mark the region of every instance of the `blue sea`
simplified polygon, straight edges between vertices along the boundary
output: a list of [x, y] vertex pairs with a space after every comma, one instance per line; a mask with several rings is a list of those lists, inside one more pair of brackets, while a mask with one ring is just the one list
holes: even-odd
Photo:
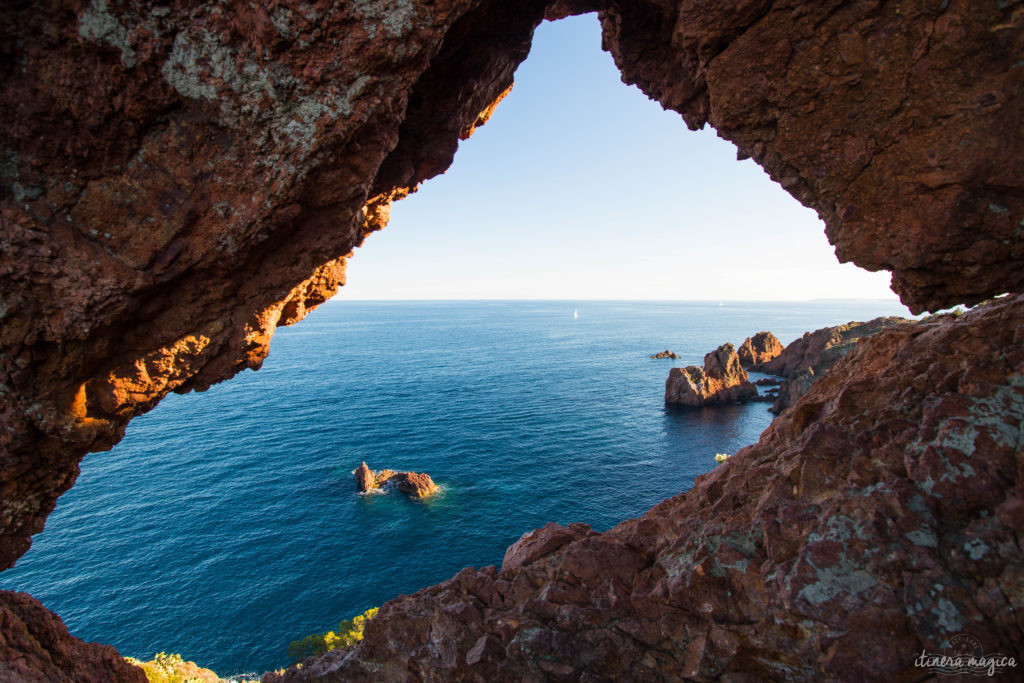
[[[28, 591], [63, 618], [75, 636], [114, 645], [122, 654], [149, 660], [158, 651], [174, 652], [226, 676], [287, 666], [287, 644], [405, 593], [445, 580], [465, 566], [500, 565], [505, 549], [525, 532], [550, 522], [585, 522], [602, 531], [691, 486], [695, 477], [713, 468], [715, 452], [732, 452], [757, 440], [772, 418], [765, 403], [702, 409], [666, 409], [663, 384], [672, 365], [700, 364], [707, 351], [767, 329], [787, 343], [809, 329], [907, 311], [895, 302], [728, 303], [660, 302], [357, 302], [333, 300], [298, 325], [278, 330], [264, 367], [197, 394], [168, 396], [154, 411], [131, 422], [124, 440], [110, 452], [87, 455], [77, 485], [62, 497], [30, 551], [0, 578], [0, 588]], [[411, 502], [399, 493], [359, 495], [351, 473], [364, 460], [371, 467], [428, 472], [444, 491], [428, 503]], [[679, 361], [649, 359], [664, 348], [682, 354]]]

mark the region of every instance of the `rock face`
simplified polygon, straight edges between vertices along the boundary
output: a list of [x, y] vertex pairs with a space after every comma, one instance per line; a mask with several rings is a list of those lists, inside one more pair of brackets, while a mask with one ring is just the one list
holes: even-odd
[[364, 460], [356, 470], [354, 475], [356, 480], [358, 490], [364, 492], [376, 488], [374, 473], [367, 465]]
[[746, 401], [757, 396], [757, 389], [749, 382], [747, 373], [741, 366], [734, 347], [727, 343], [705, 356], [704, 367], [688, 366], [684, 368], [672, 368], [666, 381], [665, 402], [693, 407]]
[[784, 350], [781, 343], [771, 332], [763, 331], [745, 339], [737, 353], [742, 367], [749, 368], [756, 364], [768, 362], [778, 356]]
[[394, 485], [402, 492], [413, 498], [420, 499], [426, 498], [439, 492], [439, 488], [427, 474], [411, 472], [397, 472], [393, 470], [387, 469], [376, 472], [370, 470], [364, 461], [356, 471], [355, 476], [358, 489], [364, 491], [380, 488], [390, 483]]
[[842, 325], [824, 328], [807, 333], [787, 346], [782, 352], [772, 359], [756, 363], [749, 369], [788, 378], [780, 387], [778, 398], [772, 407], [773, 412], [779, 413], [805, 393], [813, 382], [825, 374], [836, 362], [854, 349], [859, 340], [890, 326], [912, 324], [913, 320], [892, 316], [877, 318], [867, 322], [852, 322]]
[[650, 356], [650, 358], [655, 359], [661, 359], [665, 358], [678, 359], [679, 355], [669, 350], [664, 351], [660, 352]]
[[70, 635], [61, 619], [43, 607], [41, 603], [27, 594], [0, 590], [0, 681], [15, 683], [34, 681], [65, 681], [106, 683], [112, 681], [147, 683], [147, 678], [141, 669], [130, 664], [110, 646], [84, 642]]
[[761, 0], [742, 2], [421, 0], [233, 5], [65, 1], [0, 6], [0, 312], [1, 447], [0, 567], [10, 566], [27, 548], [61, 493], [73, 484], [81, 456], [117, 443], [131, 417], [152, 408], [167, 392], [200, 389], [262, 363], [275, 327], [294, 323], [338, 290], [350, 251], [387, 222], [391, 202], [448, 167], [458, 146], [507, 90], [541, 18], [599, 9], [604, 43], [624, 77], [696, 128], [709, 123], [800, 201], [818, 211], [840, 258], [870, 269], [892, 269], [895, 288], [914, 310], [950, 306], [1024, 288], [1020, 136], [1010, 135], [1024, 115], [1019, 59], [1024, 33], [1016, 2], [975, 6], [907, 0], [898, 11], [836, 0], [781, 6]]
[[507, 551], [502, 568], [465, 569], [446, 582], [384, 604], [360, 643], [265, 681], [476, 680], [918, 680], [923, 673], [913, 662], [922, 651], [938, 652], [944, 640], [961, 631], [976, 637], [986, 652], [1019, 653], [1024, 645], [1020, 597], [1024, 591], [1024, 553], [1015, 538], [1024, 520], [1024, 296], [961, 317], [892, 326], [863, 341], [764, 433], [761, 440], [697, 479], [692, 490], [657, 505], [644, 515], [598, 535], [584, 525], [550, 525], [525, 535]]
[[[83, 454], [116, 444], [131, 418], [154, 407], [169, 391], [201, 390], [263, 362], [275, 327], [295, 323], [343, 284], [346, 258], [369, 233], [386, 225], [391, 203], [449, 166], [459, 142], [483, 123], [528, 52], [533, 29], [544, 18], [598, 10], [606, 48], [626, 80], [681, 116], [691, 129], [710, 124], [797, 199], [818, 212], [841, 260], [892, 271], [894, 288], [915, 312], [1023, 290], [1024, 136], [1016, 135], [1024, 115], [1024, 17], [1019, 2], [800, 2], [672, 0], [363, 0], [359, 2], [169, 3], [56, 0], [0, 4], [0, 492], [0, 568], [10, 567], [26, 550], [61, 494], [73, 484]], [[494, 655], [493, 639], [472, 650], [481, 663]], [[706, 647], [732, 647], [710, 630]]]

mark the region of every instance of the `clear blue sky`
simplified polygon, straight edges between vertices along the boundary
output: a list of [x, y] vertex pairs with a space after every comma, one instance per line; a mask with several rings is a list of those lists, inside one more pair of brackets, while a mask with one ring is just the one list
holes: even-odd
[[800, 300], [815, 298], [891, 298], [888, 273], [869, 273], [850, 264], [839, 265], [818, 218], [772, 182], [753, 161], [736, 161], [735, 147], [710, 130], [690, 132], [677, 113], [665, 111], [635, 88], [623, 85], [610, 55], [600, 50], [600, 29], [595, 14], [540, 25], [529, 57], [516, 73], [516, 85], [488, 123], [461, 145], [450, 171], [423, 184], [419, 192], [394, 205], [389, 226], [370, 237], [349, 263], [348, 284], [338, 294], [343, 299], [609, 299]]

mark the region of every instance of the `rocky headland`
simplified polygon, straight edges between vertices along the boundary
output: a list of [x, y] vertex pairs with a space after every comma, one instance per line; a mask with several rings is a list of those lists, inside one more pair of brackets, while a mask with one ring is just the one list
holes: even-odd
[[364, 460], [354, 474], [358, 490], [364, 492], [390, 485], [414, 499], [418, 500], [427, 498], [439, 492], [439, 488], [429, 475], [423, 473], [409, 472], [402, 472], [386, 469], [375, 472], [370, 469]]
[[[270, 678], [342, 680], [608, 679], [917, 680], [913, 657], [967, 631], [990, 652], [1024, 652], [1024, 558], [1015, 531], [1022, 528], [1024, 212], [1024, 100], [1024, 13], [1019, 2], [739, 2], [577, 0], [230, 3], [81, 2], [0, 3], [0, 491], [0, 567], [9, 567], [26, 551], [62, 493], [74, 484], [82, 456], [118, 443], [129, 421], [173, 391], [201, 390], [263, 362], [276, 327], [296, 323], [344, 284], [346, 259], [369, 233], [386, 225], [391, 204], [450, 166], [460, 141], [485, 122], [529, 51], [533, 28], [544, 19], [596, 10], [621, 77], [697, 128], [709, 125], [801, 203], [817, 211], [841, 261], [892, 273], [893, 288], [915, 313], [1013, 295], [965, 315], [885, 328], [857, 345], [777, 419], [761, 439], [698, 480], [694, 488], [601, 535], [577, 525], [537, 531], [504, 568], [465, 569], [447, 582], [385, 604], [360, 645]], [[4, 591], [0, 675], [13, 680], [132, 681], [141, 675], [105, 648], [81, 642], [38, 602]]]
[[779, 413], [791, 405], [801, 396], [806, 393], [812, 384], [826, 373], [843, 357], [851, 352], [859, 341], [891, 326], [913, 324], [914, 320], [893, 316], [876, 318], [866, 322], [852, 322], [841, 325], [823, 328], [807, 333], [790, 344], [773, 358], [763, 360], [751, 365], [748, 369], [786, 378], [780, 385], [778, 395], [771, 409], [774, 413]]
[[749, 380], [747, 372], [741, 367], [736, 351], [732, 344], [726, 343], [714, 351], [705, 355], [703, 367], [692, 366], [671, 369], [665, 387], [665, 403], [694, 407], [747, 401], [757, 396], [757, 389]]

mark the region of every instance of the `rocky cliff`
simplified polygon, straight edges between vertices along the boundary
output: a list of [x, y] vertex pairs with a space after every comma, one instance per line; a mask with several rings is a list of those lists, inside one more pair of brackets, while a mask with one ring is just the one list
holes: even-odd
[[779, 394], [772, 407], [773, 412], [778, 413], [791, 405], [808, 390], [812, 383], [824, 375], [840, 359], [852, 351], [860, 340], [888, 327], [913, 323], [915, 321], [904, 318], [892, 316], [877, 318], [867, 322], [853, 322], [808, 332], [790, 344], [773, 358], [763, 360], [751, 366], [750, 370], [786, 377], [779, 390]]
[[[1024, 159], [1019, 132], [1024, 115], [1024, 13], [1020, 2], [852, 1], [560, 0], [382, 0], [249, 3], [54, 0], [0, 4], [0, 492], [0, 567], [9, 567], [27, 548], [61, 494], [74, 483], [82, 455], [117, 443], [131, 417], [150, 409], [168, 392], [200, 390], [262, 362], [275, 327], [295, 323], [344, 283], [345, 259], [367, 234], [385, 225], [391, 203], [450, 165], [459, 142], [494, 111], [542, 18], [598, 10], [607, 48], [624, 77], [697, 128], [709, 123], [797, 199], [818, 212], [841, 260], [892, 271], [894, 288], [915, 312], [1024, 289]], [[729, 649], [734, 627], [707, 632], [706, 647]], [[779, 617], [796, 634], [801, 620], [795, 611]], [[478, 654], [490, 658], [494, 640], [483, 639]], [[662, 656], [650, 645], [644, 657]]]
[[973, 635], [988, 653], [1020, 653], [1024, 644], [1024, 555], [1016, 537], [1024, 521], [1024, 296], [962, 316], [889, 328], [862, 342], [769, 427], [757, 444], [743, 449], [696, 482], [692, 490], [656, 505], [645, 515], [600, 534], [581, 524], [548, 526], [529, 533], [507, 551], [502, 567], [467, 568], [446, 582], [385, 604], [366, 630], [363, 642], [264, 681], [479, 680], [921, 680], [927, 672], [913, 664], [922, 651], [939, 652], [945, 639], [961, 631]]
[[726, 343], [714, 351], [705, 355], [703, 367], [692, 366], [671, 368], [665, 387], [665, 403], [695, 407], [709, 405], [747, 401], [757, 396], [757, 388], [749, 381], [747, 372], [741, 367], [739, 358], [732, 344]]
[[70, 635], [61, 619], [49, 611], [37, 600], [26, 594], [0, 590], [0, 681], [7, 683], [25, 683], [31, 681], [123, 681], [133, 683], [147, 683], [147, 678], [142, 669], [129, 663], [111, 646], [87, 643]]

